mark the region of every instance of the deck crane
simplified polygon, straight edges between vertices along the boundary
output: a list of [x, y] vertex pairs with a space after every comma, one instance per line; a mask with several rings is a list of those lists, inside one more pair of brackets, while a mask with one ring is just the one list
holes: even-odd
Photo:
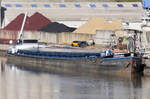
[[[130, 36], [133, 37], [134, 35], [135, 44], [133, 45], [136, 50], [137, 51], [143, 53], [147, 52], [146, 50], [148, 45], [147, 32], [150, 31], [150, 0], [142, 0], [142, 5], [143, 11], [142, 9], [143, 13], [143, 17], [141, 18], [141, 22], [128, 22], [122, 23], [122, 26], [124, 30], [126, 30], [131, 31], [129, 30], [136, 31], [134, 32], [128, 33], [129, 38]], [[126, 50], [130, 52], [129, 49], [130, 47], [131, 49], [131, 46], [127, 46], [128, 50]], [[137, 30], [139, 32], [136, 32]], [[122, 45], [121, 46], [122, 48]], [[120, 50], [119, 51], [120, 53]]]
[[17, 54], [18, 50], [25, 49], [29, 49], [36, 50], [40, 48], [41, 46], [42, 48], [46, 46], [44, 45], [40, 45], [38, 44], [38, 40], [36, 39], [23, 39], [22, 35], [23, 36], [22, 32], [23, 33], [24, 26], [26, 21], [27, 16], [27, 12], [26, 12], [24, 17], [20, 32], [18, 34], [17, 40], [17, 44], [12, 46], [8, 48], [7, 53], [10, 54]]
[[17, 36], [18, 43], [22, 42], [22, 38], [23, 40], [22, 36], [24, 35], [22, 35], [24, 27], [26, 21], [27, 15], [27, 11], [24, 16], [23, 22], [21, 28], [20, 32], [18, 34], [18, 38]]

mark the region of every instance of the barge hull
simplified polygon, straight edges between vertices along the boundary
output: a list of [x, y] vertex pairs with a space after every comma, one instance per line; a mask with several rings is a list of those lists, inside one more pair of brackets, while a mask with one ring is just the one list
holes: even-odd
[[[59, 73], [63, 73], [80, 74], [97, 74], [101, 73], [106, 74], [123, 74], [121, 73], [130, 74], [136, 72], [140, 73], [143, 72], [144, 68], [145, 67], [141, 66], [140, 58], [131, 58], [133, 57], [128, 58], [124, 58], [120, 59], [112, 60], [112, 58], [102, 59], [99, 58], [95, 59], [66, 59], [48, 58], [39, 58], [24, 56], [14, 55], [10, 56], [11, 55], [7, 56], [7, 63], [10, 64], [14, 64], [15, 66], [28, 68], [37, 69], [44, 71], [50, 71]], [[139, 66], [136, 65], [139, 64]]]

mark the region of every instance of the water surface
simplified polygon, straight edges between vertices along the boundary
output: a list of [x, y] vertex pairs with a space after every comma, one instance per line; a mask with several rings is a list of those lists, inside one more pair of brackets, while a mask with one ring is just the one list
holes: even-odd
[[27, 70], [18, 68], [15, 66], [11, 64], [7, 64], [6, 62], [6, 58], [1, 57], [0, 60], [0, 99], [149, 99], [150, 97], [150, 77], [142, 76], [129, 77], [123, 76], [107, 76], [109, 75], [101, 76], [95, 76], [97, 75], [89, 76], [74, 76], [52, 73], [43, 72], [32, 70]]

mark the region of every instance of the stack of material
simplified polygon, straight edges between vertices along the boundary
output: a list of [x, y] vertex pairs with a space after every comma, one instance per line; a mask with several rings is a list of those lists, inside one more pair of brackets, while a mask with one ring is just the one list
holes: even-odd
[[[27, 16], [26, 22], [25, 23], [24, 30], [27, 30], [34, 31], [38, 30], [47, 25], [51, 23], [51, 21], [47, 18], [41, 14], [37, 12], [35, 14], [30, 17]], [[4, 30], [8, 30], [19, 31], [21, 28], [24, 17], [24, 14], [21, 14], [18, 16], [5, 27], [4, 26]]]
[[[19, 15], [5, 27], [2, 29], [7, 30], [17, 31], [21, 29], [22, 23], [24, 18], [24, 14], [21, 14]], [[30, 19], [29, 18], [28, 15], [26, 20]]]
[[[69, 27], [63, 24], [58, 23], [56, 22], [52, 22], [51, 24], [51, 20], [50, 20], [41, 14], [37, 12], [30, 17], [27, 16], [26, 22], [25, 23], [24, 30], [32, 31], [36, 31], [51, 32], [56, 33], [69, 32], [73, 32], [76, 28]], [[24, 14], [21, 14], [18, 16], [5, 27], [4, 26], [4, 30], [19, 31], [21, 28], [24, 17]]]
[[84, 24], [73, 32], [74, 33], [89, 34], [96, 34], [96, 30], [120, 30], [121, 28], [121, 20], [117, 20], [110, 22], [105, 20], [105, 19], [97, 17], [94, 17], [86, 23]]
[[73, 32], [76, 28], [69, 27], [63, 24], [57, 23], [58, 22], [53, 22], [49, 24], [39, 30], [39, 31], [48, 32], [56, 33], [69, 32]]
[[29, 20], [26, 21], [26, 24], [24, 30], [31, 30], [35, 31], [40, 29], [45, 26], [51, 23], [51, 21], [47, 18], [41, 14], [37, 12], [36, 13], [32, 15], [29, 19]]

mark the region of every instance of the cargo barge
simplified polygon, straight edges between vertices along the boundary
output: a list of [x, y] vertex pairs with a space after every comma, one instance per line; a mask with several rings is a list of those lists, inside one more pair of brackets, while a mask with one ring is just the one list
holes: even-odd
[[43, 70], [60, 72], [79, 73], [113, 73], [111, 74], [126, 73], [130, 74], [133, 73], [142, 73], [144, 70], [144, 66], [145, 66], [142, 62], [142, 58], [140, 55], [136, 54], [135, 53], [132, 57], [130, 53], [106, 53], [106, 51], [102, 52], [98, 51], [91, 51], [83, 49], [63, 48], [48, 48], [46, 51], [46, 48], [39, 48], [35, 50], [28, 49], [30, 50], [24, 49], [26, 50], [21, 49], [16, 52], [18, 53], [12, 54], [8, 52], [7, 54], [8, 62], [12, 64], [14, 63], [15, 65], [20, 66], [18, 65], [30, 68], [36, 68]]

